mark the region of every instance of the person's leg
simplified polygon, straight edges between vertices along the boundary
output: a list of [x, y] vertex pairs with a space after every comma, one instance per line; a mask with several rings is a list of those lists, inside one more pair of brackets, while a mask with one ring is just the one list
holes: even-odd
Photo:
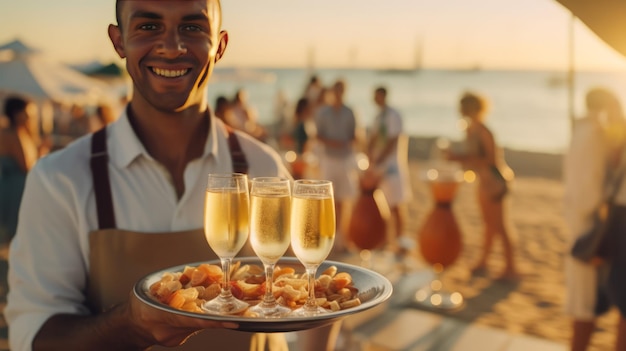
[[626, 317], [622, 315], [620, 315], [620, 317], [617, 329], [617, 336], [615, 348], [616, 351], [626, 351]]
[[479, 188], [478, 196], [479, 204], [483, 220], [484, 228], [483, 244], [481, 250], [481, 254], [478, 261], [472, 269], [472, 272], [479, 272], [485, 270], [487, 266], [487, 261], [492, 249], [495, 232], [495, 228], [491, 211], [493, 211], [492, 205], [492, 201], [487, 197], [482, 189]]
[[572, 335], [570, 347], [570, 351], [586, 351], [592, 336], [593, 332], [595, 328], [595, 320], [588, 321], [590, 320], [574, 320], [573, 323]]
[[512, 241], [509, 235], [504, 219], [504, 205], [503, 200], [492, 202], [491, 218], [492, 218], [495, 234], [500, 236], [503, 247], [503, 249], [505, 260], [505, 268], [502, 275], [503, 278], [515, 278], [519, 275], [515, 266], [514, 253]]

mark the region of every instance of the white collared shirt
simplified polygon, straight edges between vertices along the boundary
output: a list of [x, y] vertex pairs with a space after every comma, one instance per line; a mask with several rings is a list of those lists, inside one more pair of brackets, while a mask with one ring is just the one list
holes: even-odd
[[[41, 159], [29, 173], [21, 205], [17, 232], [10, 248], [10, 257], [8, 304], [4, 312], [9, 325], [11, 350], [29, 350], [34, 336], [49, 317], [59, 313], [89, 313], [83, 304], [89, 258], [89, 233], [97, 229], [96, 207], [90, 166], [91, 136], [85, 136], [63, 149]], [[203, 222], [204, 191], [208, 173], [232, 173], [232, 163], [224, 127], [221, 121], [212, 117], [210, 131], [202, 157], [189, 163], [184, 172], [185, 192], [179, 201], [167, 170], [149, 155], [133, 131], [125, 112], [118, 120], [107, 127], [107, 141], [109, 156], [109, 173], [117, 227], [125, 230], [150, 233], [179, 231], [202, 228]], [[248, 177], [267, 176], [280, 176], [291, 178], [277, 153], [270, 147], [241, 132], [236, 132], [249, 166]]]
[[[376, 147], [375, 154], [382, 152], [390, 139], [396, 138], [400, 137], [403, 132], [403, 122], [400, 113], [395, 109], [389, 106], [384, 106], [375, 117], [372, 123], [370, 132], [372, 136], [377, 136], [378, 139]], [[397, 142], [392, 152], [388, 155], [384, 161], [385, 167], [393, 166], [397, 165], [400, 156], [399, 153], [398, 144]], [[406, 155], [402, 155], [404, 160]]]

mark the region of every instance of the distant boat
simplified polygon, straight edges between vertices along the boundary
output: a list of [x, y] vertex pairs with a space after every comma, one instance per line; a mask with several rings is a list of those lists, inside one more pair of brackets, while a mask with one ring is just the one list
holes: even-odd
[[423, 60], [423, 44], [421, 38], [417, 42], [415, 52], [415, 61], [412, 67], [406, 68], [386, 68], [378, 70], [379, 73], [384, 74], [413, 74], [418, 72], [422, 70]]

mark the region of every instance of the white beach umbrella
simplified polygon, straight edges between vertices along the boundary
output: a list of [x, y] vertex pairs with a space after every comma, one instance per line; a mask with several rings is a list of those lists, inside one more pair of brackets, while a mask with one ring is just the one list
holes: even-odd
[[0, 92], [4, 95], [13, 93], [26, 95], [40, 101], [48, 100], [57, 102], [87, 104], [110, 98], [110, 89], [106, 84], [99, 80], [87, 76], [60, 63], [46, 59], [44, 55], [14, 42], [0, 46]]
[[28, 57], [0, 62], [0, 90], [6, 94], [15, 93], [26, 95], [37, 100], [49, 100], [57, 102], [87, 104], [108, 98], [108, 87], [101, 81], [91, 78], [61, 64], [45, 60], [40, 55], [29, 55]]

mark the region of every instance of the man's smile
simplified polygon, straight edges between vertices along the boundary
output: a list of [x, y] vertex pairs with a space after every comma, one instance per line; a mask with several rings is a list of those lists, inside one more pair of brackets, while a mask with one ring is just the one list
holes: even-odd
[[189, 72], [190, 70], [189, 68], [185, 69], [167, 69], [155, 67], [150, 67], [151, 71], [157, 75], [163, 77], [171, 78], [175, 78], [183, 76]]

